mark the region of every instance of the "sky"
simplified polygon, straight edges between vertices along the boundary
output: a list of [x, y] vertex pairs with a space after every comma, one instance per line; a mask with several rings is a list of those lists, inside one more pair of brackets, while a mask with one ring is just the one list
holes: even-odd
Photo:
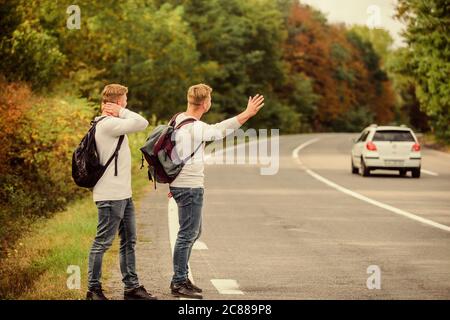
[[394, 40], [394, 47], [404, 46], [402, 38], [400, 34], [404, 27], [402, 23], [397, 20], [394, 20], [393, 16], [395, 13], [395, 6], [396, 0], [300, 0], [301, 3], [310, 5], [322, 11], [327, 16], [329, 23], [342, 22], [348, 24], [357, 24], [366, 25], [370, 27], [380, 27], [388, 30]]

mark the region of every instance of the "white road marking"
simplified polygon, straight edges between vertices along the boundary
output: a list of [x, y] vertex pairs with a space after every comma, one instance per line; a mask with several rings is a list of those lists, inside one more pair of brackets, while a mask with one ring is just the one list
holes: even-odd
[[[175, 200], [171, 197], [168, 201], [168, 214], [169, 236], [171, 250], [173, 259], [174, 247], [176, 242], [177, 234], [179, 229], [178, 216], [178, 208]], [[239, 286], [236, 280], [226, 279], [212, 279], [211, 281], [218, 291], [222, 294], [245, 294], [240, 290], [238, 290]], [[239, 147], [241, 148], [246, 146], [245, 142], [236, 145], [219, 150], [213, 155], [216, 156], [222, 155], [226, 152], [232, 149]], [[207, 245], [203, 242], [198, 240], [194, 243], [193, 250], [206, 250], [208, 249]], [[194, 283], [195, 283], [193, 278], [192, 271], [190, 264], [188, 264], [190, 272], [189, 273], [189, 279]], [[213, 156], [210, 154], [204, 157], [205, 162]], [[195, 299], [182, 298], [181, 296], [180, 300], [193, 300]]]
[[239, 290], [239, 285], [237, 281], [232, 279], [211, 279], [211, 281], [214, 286], [220, 294], [231, 295], [244, 295], [243, 291]]
[[178, 220], [177, 205], [172, 196], [168, 201], [168, 214], [169, 234], [170, 244], [172, 255], [173, 258], [175, 244], [179, 227]]
[[298, 163], [309, 175], [333, 188], [339, 191], [355, 198], [366, 202], [378, 207], [408, 218], [439, 229], [445, 231], [450, 232], [450, 227], [416, 215], [406, 211], [397, 208], [383, 203], [375, 200], [353, 191], [343, 187], [327, 179], [313, 171], [309, 169], [303, 164], [299, 158], [299, 151], [321, 139], [315, 138], [304, 143], [299, 146], [292, 151], [292, 156]]
[[198, 240], [194, 243], [193, 250], [208, 250], [208, 248], [206, 244], [203, 242]]
[[421, 168], [421, 172], [426, 174], [434, 176], [438, 176], [439, 174], [428, 170], [422, 169]]
[[[177, 213], [178, 208], [176, 203], [172, 196], [169, 200], [168, 204], [169, 226], [169, 231], [170, 243], [172, 252], [172, 256], [173, 256], [173, 252], [179, 228], [178, 217], [178, 211]], [[196, 250], [208, 250], [207, 244], [201, 241], [197, 240], [194, 244], [193, 249]]]
[[[168, 216], [169, 234], [172, 257], [173, 259], [174, 247], [179, 229], [178, 218], [178, 208], [175, 201], [172, 196], [168, 202]], [[220, 294], [235, 295], [240, 295], [244, 294], [240, 289], [239, 291], [239, 286], [236, 280], [228, 279], [212, 279], [211, 281]], [[200, 241], [196, 241], [194, 245], [193, 249], [198, 250], [207, 250], [208, 248], [205, 243]], [[194, 280], [192, 274], [192, 269], [189, 264], [189, 270], [191, 270], [189, 274], [189, 278], [194, 284]], [[180, 297], [179, 300], [196, 300], [192, 299]]]

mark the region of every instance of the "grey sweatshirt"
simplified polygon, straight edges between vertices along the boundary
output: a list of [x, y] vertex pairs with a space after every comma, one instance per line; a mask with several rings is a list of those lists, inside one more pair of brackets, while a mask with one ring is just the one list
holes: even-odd
[[[188, 160], [178, 176], [169, 186], [175, 187], [204, 188], [204, 142], [223, 139], [228, 132], [226, 130], [236, 130], [242, 126], [235, 116], [216, 124], [210, 125], [199, 120], [185, 125], [178, 130], [175, 135], [176, 148], [176, 152], [180, 160], [186, 160], [199, 145], [203, 144], [196, 152], [192, 159]], [[175, 126], [187, 118], [192, 118], [183, 113], [177, 116]]]
[[120, 111], [119, 117], [115, 117], [109, 116], [97, 124], [95, 137], [97, 150], [99, 154], [100, 161], [104, 165], [114, 152], [120, 136], [125, 135], [118, 157], [118, 175], [114, 177], [114, 161], [109, 165], [104, 174], [93, 189], [93, 197], [94, 201], [122, 200], [132, 197], [131, 182], [131, 154], [129, 146], [127, 134], [144, 130], [148, 125], [148, 121], [138, 114], [125, 108]]

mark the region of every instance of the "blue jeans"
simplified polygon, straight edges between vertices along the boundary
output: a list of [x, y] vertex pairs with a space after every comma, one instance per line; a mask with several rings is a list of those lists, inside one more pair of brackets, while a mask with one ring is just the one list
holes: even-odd
[[122, 280], [125, 285], [125, 289], [132, 289], [138, 287], [139, 283], [135, 268], [136, 263], [135, 258], [136, 233], [135, 212], [133, 202], [131, 198], [123, 200], [101, 201], [97, 201], [96, 205], [98, 209], [98, 220], [97, 233], [91, 249], [89, 257], [88, 278], [88, 289], [101, 288], [101, 272], [103, 256], [106, 251], [110, 248], [118, 230], [120, 237], [120, 267], [122, 275]]
[[178, 208], [179, 223], [180, 227], [174, 249], [173, 263], [174, 273], [172, 280], [173, 283], [177, 283], [184, 282], [188, 277], [188, 264], [194, 242], [200, 237], [201, 232], [203, 199], [204, 189], [202, 188], [188, 188], [170, 187], [170, 191], [177, 204]]

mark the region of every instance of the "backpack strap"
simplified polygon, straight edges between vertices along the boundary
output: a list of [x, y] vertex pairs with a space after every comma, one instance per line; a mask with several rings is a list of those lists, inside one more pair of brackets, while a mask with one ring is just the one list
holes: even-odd
[[190, 123], [197, 121], [197, 119], [193, 118], [189, 118], [187, 119], [186, 119], [179, 123], [174, 129], [177, 130], [181, 128], [183, 126]]
[[179, 112], [173, 116], [169, 122], [169, 126], [174, 127], [175, 130], [180, 128], [186, 124], [196, 121], [198, 120], [194, 118], [188, 118], [179, 123], [175, 128], [176, 121], [176, 117], [177, 119], [178, 115], [182, 114], [184, 112]]
[[114, 152], [105, 165], [105, 167], [108, 167], [114, 158], [115, 162], [115, 176], [119, 175], [118, 174], [117, 164], [118, 158], [118, 154], [124, 139], [124, 135], [121, 135], [118, 142], [117, 146]]
[[104, 116], [102, 117], [97, 120], [92, 120], [91, 122], [91, 126], [94, 125], [95, 125], [102, 120], [108, 117], [106, 116]]
[[154, 184], [154, 188], [155, 190], [157, 189], [156, 180], [155, 171], [153, 167], [149, 166], [148, 171], [148, 177], [151, 182], [152, 180]]
[[[187, 118], [178, 124], [174, 129], [177, 130], [181, 128], [183, 126], [193, 122], [198, 121], [197, 119], [193, 118]], [[203, 143], [203, 140], [199, 145], [190, 156], [189, 156], [184, 160], [181, 162], [185, 163], [191, 158], [193, 157], [195, 153], [196, 153]]]
[[202, 141], [190, 156], [188, 156], [184, 161], [183, 159], [183, 164], [184, 164], [190, 159], [191, 159], [198, 150], [203, 144], [204, 142]]
[[176, 117], [182, 113], [183, 112], [179, 112], [177, 113], [173, 116], [169, 122], [169, 126], [170, 126], [174, 127], [176, 118], [178, 118]]
[[144, 156], [142, 152], [141, 159], [141, 165], [140, 170], [144, 168]]

